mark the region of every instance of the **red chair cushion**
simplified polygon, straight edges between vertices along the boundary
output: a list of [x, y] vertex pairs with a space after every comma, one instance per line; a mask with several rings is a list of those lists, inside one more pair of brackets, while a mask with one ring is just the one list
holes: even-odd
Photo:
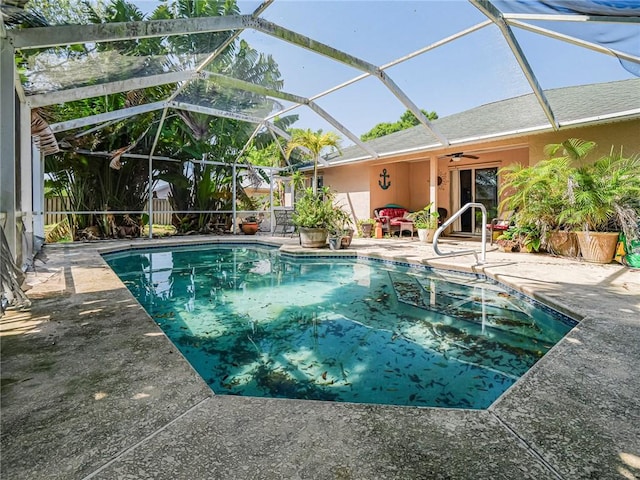
[[408, 211], [404, 209], [392, 208], [386, 208], [379, 211], [379, 215], [389, 217], [390, 219], [399, 218], [397, 217], [402, 218], [407, 212]]
[[[493, 230], [501, 230], [505, 231], [508, 230], [509, 226], [508, 222], [499, 222], [494, 225], [493, 226]], [[491, 229], [491, 224], [487, 224], [487, 227], [490, 231]]]
[[390, 220], [390, 224], [395, 226], [399, 225], [404, 222], [412, 222], [411, 220], [401, 217], [395, 217], [397, 218], [393, 218]]

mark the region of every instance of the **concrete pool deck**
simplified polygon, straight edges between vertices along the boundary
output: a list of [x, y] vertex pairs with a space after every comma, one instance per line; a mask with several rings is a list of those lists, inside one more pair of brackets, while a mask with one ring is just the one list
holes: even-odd
[[[598, 265], [545, 255], [487, 252], [487, 263], [476, 268], [473, 256], [435, 257], [431, 246], [406, 239], [355, 239], [347, 252], [430, 265], [437, 268], [482, 272], [583, 320], [489, 409], [481, 411], [419, 408], [225, 396], [216, 396], [188, 364], [103, 261], [98, 251], [135, 245], [168, 244], [167, 239], [47, 245], [29, 278], [32, 307], [26, 311], [9, 311], [0, 319], [1, 389], [1, 478], [12, 479], [360, 479], [596, 479], [640, 478], [640, 272], [616, 264]], [[170, 239], [182, 243], [254, 239], [284, 243], [289, 251], [300, 250], [294, 237], [186, 237]], [[478, 247], [478, 243], [448, 237], [441, 246], [445, 252]]]

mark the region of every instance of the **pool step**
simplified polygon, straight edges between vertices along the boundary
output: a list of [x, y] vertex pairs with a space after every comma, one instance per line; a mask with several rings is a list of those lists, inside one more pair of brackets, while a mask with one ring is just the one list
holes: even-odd
[[397, 298], [399, 302], [423, 309], [431, 309], [425, 299], [428, 293], [415, 277], [400, 273], [388, 271], [388, 274]]
[[[429, 280], [420, 279], [408, 274], [396, 272], [388, 272], [390, 280], [399, 302], [403, 304], [423, 310], [431, 311], [443, 316], [465, 321], [481, 327], [482, 331], [495, 332], [498, 336], [506, 334], [510, 337], [525, 339], [532, 339], [538, 342], [550, 342], [544, 331], [539, 328], [534, 320], [529, 316], [517, 305], [513, 304], [510, 295], [504, 298], [489, 290], [483, 307], [482, 293], [474, 291], [467, 286], [464, 290], [459, 289], [460, 285], [451, 284], [447, 281], [449, 290], [439, 288], [445, 280], [436, 278], [434, 286], [430, 287]], [[475, 286], [482, 289], [483, 285], [480, 284]]]

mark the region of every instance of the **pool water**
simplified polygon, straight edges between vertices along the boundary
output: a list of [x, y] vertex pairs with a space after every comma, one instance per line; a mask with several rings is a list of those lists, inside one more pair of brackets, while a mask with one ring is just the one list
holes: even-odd
[[494, 282], [474, 276], [358, 259], [320, 258], [297, 258], [282, 254], [273, 248], [217, 245], [186, 248], [136, 250], [105, 255], [105, 259], [128, 288], [216, 394], [239, 395], [401, 405], [480, 409], [488, 407], [573, 327], [575, 322], [521, 295], [506, 290]]

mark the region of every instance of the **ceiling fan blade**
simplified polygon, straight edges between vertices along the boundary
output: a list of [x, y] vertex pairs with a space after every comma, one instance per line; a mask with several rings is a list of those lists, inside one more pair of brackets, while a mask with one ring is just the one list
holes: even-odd
[[462, 152], [455, 152], [457, 153], [448, 154], [444, 156], [449, 157], [453, 160], [451, 161], [458, 160], [461, 158], [478, 159], [479, 159], [479, 157], [474, 155], [466, 154]]

